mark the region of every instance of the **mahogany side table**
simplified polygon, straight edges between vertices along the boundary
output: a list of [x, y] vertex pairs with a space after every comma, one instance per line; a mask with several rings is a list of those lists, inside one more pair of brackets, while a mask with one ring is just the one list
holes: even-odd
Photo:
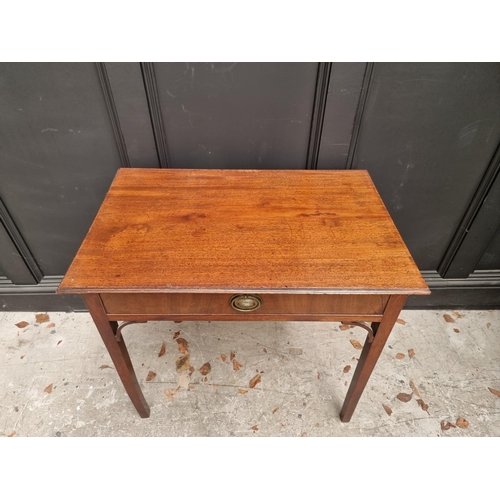
[[137, 379], [120, 330], [127, 323], [164, 320], [261, 321], [336, 321], [363, 326], [368, 334], [340, 414], [342, 422], [349, 421], [408, 295], [430, 293], [367, 172], [358, 170], [339, 171], [139, 169], [125, 168], [119, 170], [91, 227], [58, 289], [58, 293], [82, 294], [128, 394], [141, 417], [148, 417], [150, 412]]

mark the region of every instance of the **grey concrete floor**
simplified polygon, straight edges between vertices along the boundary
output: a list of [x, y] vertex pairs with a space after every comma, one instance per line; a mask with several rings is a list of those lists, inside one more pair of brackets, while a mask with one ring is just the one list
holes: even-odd
[[[338, 323], [317, 323], [153, 322], [128, 326], [123, 332], [139, 380], [151, 409], [150, 419], [139, 418], [128, 398], [89, 315], [84, 313], [48, 313], [48, 319], [25, 312], [0, 313], [0, 352], [5, 361], [0, 368], [0, 435], [31, 436], [500, 436], [500, 397], [488, 388], [500, 391], [500, 311], [408, 311], [402, 312], [350, 423], [341, 423], [338, 415], [360, 352], [350, 341], [364, 342], [365, 332], [357, 326], [343, 331]], [[176, 365], [183, 343], [190, 354], [189, 364], [196, 370], [177, 372]], [[200, 373], [199, 369], [207, 362], [211, 365], [208, 374]], [[253, 389], [248, 384], [258, 374], [261, 380]], [[401, 393], [412, 397], [407, 403], [397, 398]], [[159, 356], [163, 342], [166, 352]]]

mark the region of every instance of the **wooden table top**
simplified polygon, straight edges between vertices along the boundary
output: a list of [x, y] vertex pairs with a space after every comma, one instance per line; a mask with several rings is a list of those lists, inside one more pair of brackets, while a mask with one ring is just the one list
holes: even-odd
[[367, 172], [358, 170], [311, 171], [305, 170], [223, 170], [137, 169], [125, 168], [119, 170], [105, 199], [89, 231], [59, 288], [58, 293], [136, 292], [213, 292], [356, 293], [429, 294], [428, 288], [392, 221]]

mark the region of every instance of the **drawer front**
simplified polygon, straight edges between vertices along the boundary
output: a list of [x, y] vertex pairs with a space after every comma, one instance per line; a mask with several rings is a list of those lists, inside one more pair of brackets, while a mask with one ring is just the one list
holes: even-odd
[[[102, 293], [101, 298], [108, 315], [151, 315], [180, 316], [184, 315], [203, 316], [233, 316], [235, 320], [256, 317], [278, 315], [290, 316], [339, 315], [382, 315], [390, 295], [338, 295], [316, 294], [249, 294], [252, 298], [257, 295], [261, 302], [260, 306], [254, 310], [240, 311], [233, 308], [230, 301], [236, 294], [212, 294], [156, 293], [136, 293], [124, 294]], [[234, 305], [245, 307], [252, 307], [256, 305], [255, 300], [242, 300]]]

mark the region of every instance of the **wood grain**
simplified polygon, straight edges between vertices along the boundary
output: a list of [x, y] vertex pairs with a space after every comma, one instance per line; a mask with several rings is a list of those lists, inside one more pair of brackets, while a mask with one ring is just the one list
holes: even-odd
[[288, 171], [120, 169], [94, 222], [58, 290], [59, 293], [132, 292], [266, 292], [277, 291], [289, 293], [429, 294], [428, 289], [366, 171]]

